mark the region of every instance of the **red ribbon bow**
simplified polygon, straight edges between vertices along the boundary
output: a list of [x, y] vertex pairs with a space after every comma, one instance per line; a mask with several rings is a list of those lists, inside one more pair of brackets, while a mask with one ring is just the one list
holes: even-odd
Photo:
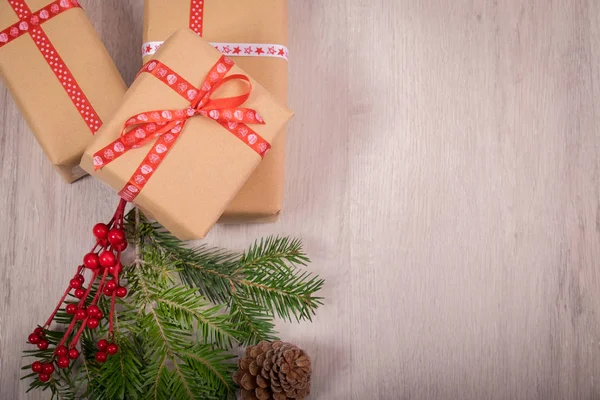
[[[160, 61], [151, 61], [144, 66], [140, 72], [148, 72], [162, 81], [190, 102], [190, 107], [183, 109], [150, 111], [134, 115], [125, 122], [119, 138], [94, 154], [94, 166], [96, 171], [132, 149], [138, 148], [158, 137], [158, 139], [131, 178], [119, 194], [125, 200], [132, 201], [142, 189], [173, 145], [189, 119], [199, 115], [215, 120], [264, 158], [271, 145], [245, 124], [265, 124], [260, 115], [253, 109], [239, 107], [249, 99], [252, 88], [250, 80], [247, 76], [240, 74], [226, 75], [234, 64], [229, 58], [222, 56], [209, 72], [200, 89], [196, 88]], [[225, 98], [214, 99], [211, 97], [215, 91], [226, 83], [235, 80], [246, 82], [248, 86], [247, 92], [241, 95]]]

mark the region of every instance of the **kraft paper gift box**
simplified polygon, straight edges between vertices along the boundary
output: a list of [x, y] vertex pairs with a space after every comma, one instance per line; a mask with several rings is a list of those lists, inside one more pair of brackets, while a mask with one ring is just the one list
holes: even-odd
[[[283, 104], [287, 104], [288, 66], [287, 60], [288, 54], [288, 11], [287, 0], [145, 0], [144, 41], [143, 52], [145, 62], [160, 44], [175, 31], [184, 26], [189, 27], [215, 46], [219, 50], [233, 59], [237, 64], [251, 75]], [[226, 209], [221, 220], [234, 222], [241, 221], [275, 221], [283, 203], [285, 151], [285, 132], [282, 132], [272, 144], [273, 148]]]
[[[259, 84], [251, 78], [252, 89], [248, 99], [237, 108], [203, 109], [200, 115], [194, 115], [195, 101], [204, 98], [204, 91], [210, 89], [216, 73], [225, 71], [225, 64], [230, 65], [234, 63], [189, 29], [183, 28], [170, 37], [134, 81], [114, 115], [102, 128], [83, 156], [81, 166], [89, 173], [107, 183], [129, 201], [134, 196], [133, 202], [182, 240], [203, 238], [257, 166], [268, 148], [266, 142], [271, 144], [293, 114], [280, 104]], [[226, 83], [210, 96], [212, 100], [240, 96], [247, 88], [242, 82], [234, 80]], [[247, 75], [239, 67], [233, 66], [226, 76]], [[125, 149], [137, 140], [148, 140], [151, 136], [152, 140], [138, 148]], [[183, 129], [172, 128], [173, 122], [184, 119]], [[237, 123], [245, 115], [256, 123]], [[122, 130], [125, 122], [132, 125], [130, 131]], [[253, 109], [263, 117], [252, 115]], [[155, 139], [160, 129], [161, 136]], [[140, 125], [137, 121], [147, 121]], [[163, 145], [173, 146], [168, 149]]]
[[0, 0], [0, 74], [24, 117], [47, 156], [63, 178], [69, 183], [86, 174], [78, 166], [85, 147], [91, 142], [94, 134], [115, 109], [127, 89], [113, 62], [79, 4], [74, 0]]

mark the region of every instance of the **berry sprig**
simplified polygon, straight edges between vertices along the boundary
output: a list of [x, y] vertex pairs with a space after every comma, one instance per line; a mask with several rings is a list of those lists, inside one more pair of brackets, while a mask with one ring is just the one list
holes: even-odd
[[[31, 367], [41, 382], [48, 382], [55, 370], [55, 366], [62, 369], [68, 368], [73, 360], [78, 358], [80, 351], [76, 348], [84, 329], [95, 330], [100, 324], [101, 320], [105, 317], [98, 303], [101, 295], [110, 298], [109, 316], [108, 320], [109, 324], [107, 338], [112, 340], [114, 333], [114, 318], [116, 297], [122, 298], [127, 295], [127, 288], [119, 281], [119, 276], [122, 271], [121, 255], [128, 245], [123, 227], [124, 210], [127, 201], [121, 200], [113, 217], [108, 224], [98, 223], [92, 229], [96, 242], [91, 251], [84, 256], [82, 265], [78, 266], [77, 270], [54, 310], [44, 325], [35, 329], [28, 337], [28, 342], [35, 345], [41, 350], [47, 350], [50, 344], [46, 337], [46, 332], [64, 303], [66, 298], [70, 293], [80, 301], [73, 303], [68, 303], [64, 308], [67, 314], [72, 315], [71, 320], [61, 339], [53, 352], [49, 362], [35, 361]], [[104, 338], [97, 342], [95, 358], [98, 363], [104, 363], [109, 355], [115, 355], [118, 351], [118, 346]], [[94, 284], [99, 281], [95, 294], [89, 303], [88, 300]], [[86, 273], [91, 274], [89, 285], [84, 287]]]

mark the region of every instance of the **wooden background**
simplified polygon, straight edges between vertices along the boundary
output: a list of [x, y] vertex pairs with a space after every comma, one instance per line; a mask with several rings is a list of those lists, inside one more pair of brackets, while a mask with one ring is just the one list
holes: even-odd
[[[327, 279], [325, 304], [312, 325], [280, 325], [281, 336], [306, 348], [314, 359], [313, 399], [600, 399], [600, 209], [599, 196], [600, 2], [589, 0], [422, 1], [402, 0], [290, 0], [291, 106], [297, 113], [289, 134], [285, 212], [277, 225], [218, 226], [205, 241], [239, 250], [260, 236], [272, 233], [293, 234], [303, 238], [314, 262], [311, 268]], [[22, 349], [29, 330], [43, 319], [89, 243], [89, 229], [96, 221], [105, 219], [114, 208], [115, 196], [101, 184], [88, 178], [73, 185], [63, 184], [43, 156], [3, 85], [0, 89], [0, 266], [0, 391], [2, 399], [40, 399], [46, 396], [23, 394], [27, 385], [19, 382]], [[140, 64], [142, 0], [82, 1], [128, 83]]]

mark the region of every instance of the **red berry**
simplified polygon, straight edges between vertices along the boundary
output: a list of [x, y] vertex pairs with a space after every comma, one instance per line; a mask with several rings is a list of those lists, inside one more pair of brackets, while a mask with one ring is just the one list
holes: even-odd
[[34, 361], [31, 367], [33, 372], [40, 373], [44, 370], [43, 369], [44, 365], [39, 361]]
[[77, 310], [77, 306], [76, 305], [71, 303], [66, 306], [66, 312], [69, 314], [75, 314], [76, 310]]
[[118, 351], [118, 346], [115, 344], [109, 344], [106, 349], [106, 352], [111, 355], [113, 355], [117, 353]]
[[89, 253], [84, 256], [83, 263], [86, 268], [93, 270], [97, 269], [100, 265], [98, 255], [94, 253]]
[[107, 354], [104, 352], [100, 351], [96, 353], [95, 356], [96, 361], [100, 363], [104, 363], [105, 362], [107, 358]]
[[99, 307], [95, 305], [92, 305], [87, 308], [87, 315], [93, 318], [98, 318], [95, 316], [99, 313], [101, 313], [101, 311]]
[[127, 289], [124, 287], [118, 287], [115, 292], [117, 297], [122, 298], [126, 296], [127, 294]]
[[74, 278], [70, 280], [70, 287], [73, 288], [77, 289], [81, 287], [82, 286], [82, 282], [78, 279], [76, 278]]
[[82, 309], [78, 309], [75, 314], [75, 318], [78, 320], [82, 320], [86, 318], [87, 317], [87, 313], [85, 309], [81, 308]]
[[63, 345], [59, 346], [58, 346], [55, 351], [55, 354], [60, 357], [62, 356], [66, 356], [68, 352], [68, 351], [67, 347]]
[[105, 287], [104, 286], [103, 291], [104, 295], [107, 296], [113, 296], [111, 295], [115, 292], [113, 291], [108, 289], [110, 288]]
[[99, 258], [99, 262], [102, 267], [108, 268], [112, 266], [116, 263], [116, 257], [112, 251], [105, 250], [98, 256]]
[[79, 355], [79, 351], [77, 349], [73, 348], [74, 349], [69, 350], [68, 355], [70, 359], [76, 359]]
[[121, 273], [122, 269], [122, 264], [119, 262], [114, 265], [115, 266], [109, 267], [108, 271], [111, 275], [116, 277], [117, 275]]
[[100, 247], [104, 248], [108, 247], [109, 243], [107, 239], [98, 239], [97, 242], [100, 246]]
[[48, 348], [49, 344], [49, 342], [47, 340], [43, 339], [38, 342], [40, 343], [37, 343], [37, 347], [41, 350], [46, 350]]
[[68, 357], [66, 356], [62, 356], [57, 358], [57, 366], [62, 369], [68, 368], [70, 361]]
[[43, 373], [49, 375], [51, 375], [55, 370], [54, 366], [50, 363], [48, 363], [43, 365]]
[[96, 238], [101, 239], [105, 239], [109, 233], [109, 229], [107, 225], [103, 223], [97, 223], [93, 228], [93, 233]]
[[115, 245], [113, 245], [113, 247], [114, 249], [122, 252], [127, 248], [128, 244], [128, 242], [127, 241], [123, 241], [122, 243]]
[[97, 342], [97, 346], [98, 350], [103, 351], [107, 349], [108, 344], [107, 340], [103, 339], [102, 339]]
[[39, 375], [39, 380], [43, 382], [45, 382], [49, 381], [50, 377], [50, 375], [42, 373], [40, 374]]
[[74, 296], [80, 299], [84, 297], [85, 295], [85, 290], [81, 288], [74, 290]]
[[33, 333], [29, 335], [28, 338], [29, 343], [34, 344], [38, 344], [41, 340], [41, 336], [35, 333]]
[[44, 337], [45, 335], [45, 333], [43, 329], [44, 328], [38, 327], [34, 330], [33, 334], [34, 333], [40, 336], [40, 337]]
[[104, 315], [103, 315], [102, 311], [98, 311], [95, 316], [95, 319], [100, 320], [102, 319]]
[[125, 233], [120, 229], [117, 228], [110, 230], [107, 237], [109, 242], [113, 245], [118, 245], [124, 242], [125, 240]]
[[89, 318], [86, 324], [88, 328], [93, 329], [97, 328], [99, 326], [99, 322], [98, 319], [93, 318]]
[[79, 280], [82, 284], [85, 282], [85, 277], [81, 274], [77, 274], [75, 278]]
[[106, 288], [112, 292], [113, 291], [118, 287], [117, 282], [113, 279], [109, 280], [105, 283], [105, 288]]

